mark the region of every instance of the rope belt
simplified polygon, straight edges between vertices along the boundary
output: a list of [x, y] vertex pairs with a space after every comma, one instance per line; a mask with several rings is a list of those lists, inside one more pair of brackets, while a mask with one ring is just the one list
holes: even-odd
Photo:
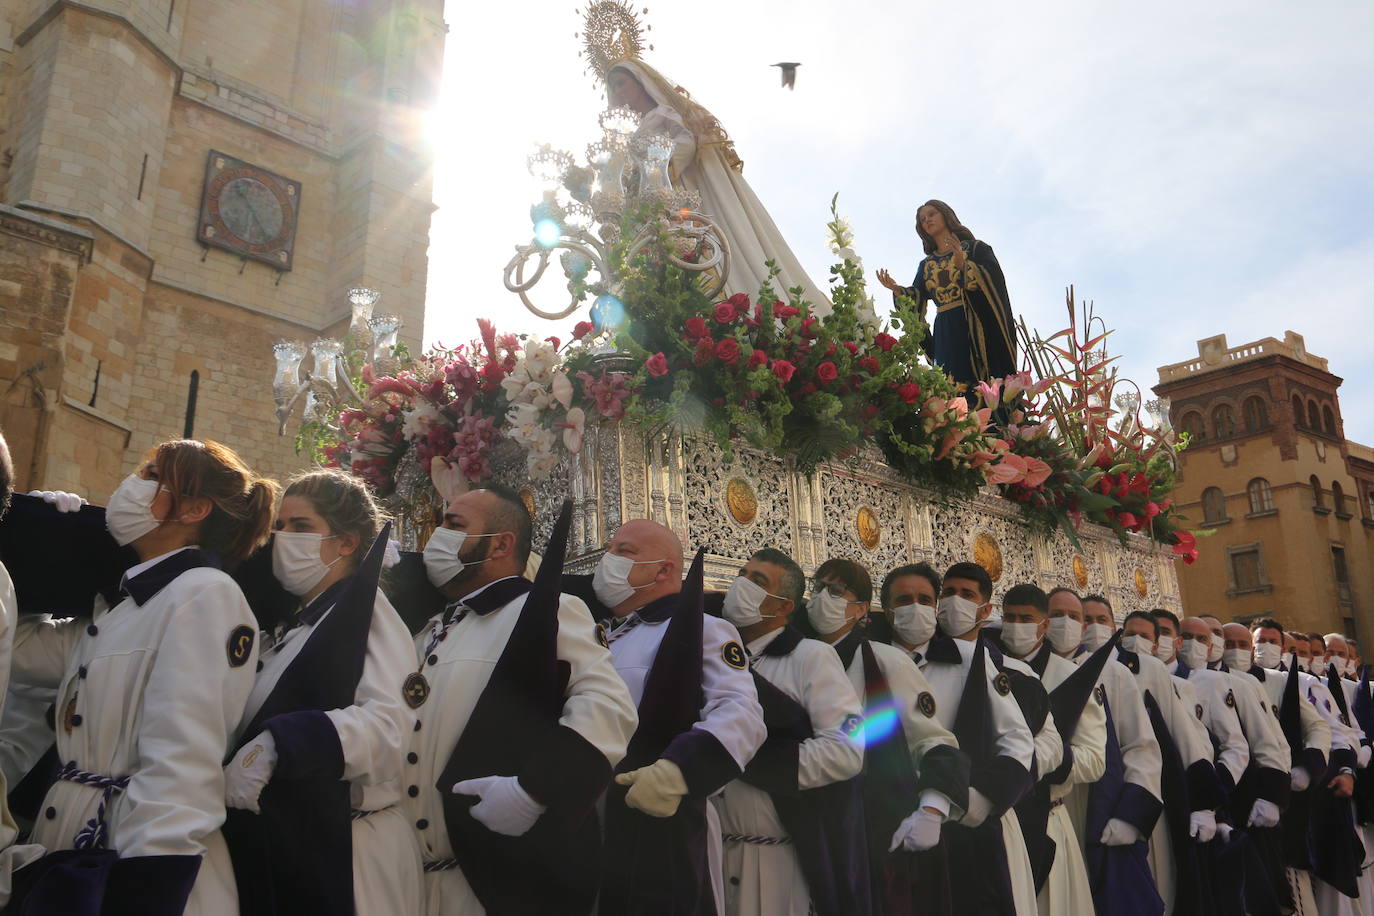
[[1065, 798], [1062, 798], [1051, 801], [1050, 806], [1050, 810], [1053, 810], [1057, 808], [1062, 807], [1065, 803]]
[[440, 872], [453, 870], [458, 867], [458, 862], [456, 858], [448, 858], [423, 863], [423, 871], [426, 873]]
[[742, 843], [751, 845], [770, 846], [791, 845], [793, 841], [790, 837], [774, 837], [755, 835], [723, 834], [722, 838], [725, 843]]
[[57, 774], [57, 779], [101, 789], [102, 793], [95, 817], [89, 820], [74, 838], [73, 845], [77, 850], [106, 848], [107, 833], [106, 810], [115, 792], [126, 788], [130, 780], [129, 776], [115, 778], [87, 772], [79, 769], [74, 761], [68, 761]]
[[351, 811], [350, 819], [354, 821], [365, 818], [377, 812], [370, 810], [359, 810], [355, 809]]

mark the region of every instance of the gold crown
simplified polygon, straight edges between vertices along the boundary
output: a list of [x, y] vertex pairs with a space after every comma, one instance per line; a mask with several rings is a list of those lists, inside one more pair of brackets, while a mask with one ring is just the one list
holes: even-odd
[[[643, 49], [653, 50], [653, 46], [645, 44], [642, 32], [650, 32], [651, 26], [645, 24], [641, 27], [639, 16], [626, 0], [600, 0], [590, 4], [585, 12], [584, 31], [578, 35], [585, 42], [582, 54], [588, 62], [588, 69], [603, 80], [614, 65], [623, 61], [638, 59]], [[643, 15], [648, 13], [647, 7], [642, 9]]]

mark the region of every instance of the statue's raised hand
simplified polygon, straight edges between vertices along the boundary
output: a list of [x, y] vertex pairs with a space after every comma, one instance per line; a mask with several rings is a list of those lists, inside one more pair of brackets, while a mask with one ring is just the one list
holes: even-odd
[[885, 269], [879, 269], [876, 275], [878, 280], [882, 286], [895, 293], [900, 293], [904, 292], [905, 288], [895, 282], [890, 275]]

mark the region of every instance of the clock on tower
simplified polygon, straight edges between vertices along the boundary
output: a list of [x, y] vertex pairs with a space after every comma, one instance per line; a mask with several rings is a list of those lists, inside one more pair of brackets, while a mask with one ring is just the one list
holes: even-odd
[[281, 271], [290, 270], [300, 201], [301, 184], [218, 151], [211, 150], [208, 157], [197, 234], [200, 243], [264, 262]]

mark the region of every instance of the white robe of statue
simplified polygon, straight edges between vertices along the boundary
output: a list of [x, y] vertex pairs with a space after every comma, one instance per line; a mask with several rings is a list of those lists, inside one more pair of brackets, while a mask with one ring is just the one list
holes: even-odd
[[703, 122], [716, 125], [713, 117], [655, 70], [637, 59], [614, 65], [633, 75], [657, 105], [643, 116], [635, 136], [667, 135], [675, 144], [671, 165], [677, 184], [701, 196], [700, 210], [720, 228], [732, 255], [723, 297], [745, 292], [753, 302], [767, 275], [766, 261], [773, 260], [781, 271], [772, 283], [779, 299], [788, 300], [787, 290], [800, 286], [803, 290], [803, 298], [812, 305], [812, 313], [823, 316], [831, 312], [829, 299], [804, 271], [774, 222], [745, 179], [728, 140], [717, 125], [713, 136], [694, 133], [693, 126], [703, 132]]

